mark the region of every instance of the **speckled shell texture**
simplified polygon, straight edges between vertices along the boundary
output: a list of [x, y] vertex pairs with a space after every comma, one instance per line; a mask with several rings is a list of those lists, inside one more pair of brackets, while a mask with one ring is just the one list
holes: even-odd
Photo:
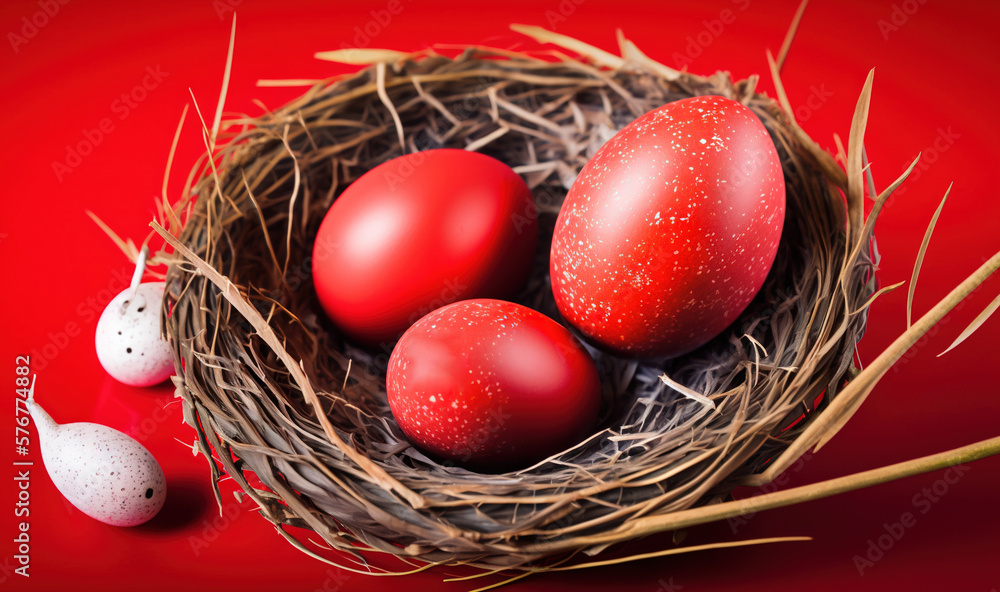
[[147, 522], [161, 510], [166, 496], [166, 481], [162, 469], [150, 452], [137, 441], [121, 432], [99, 424], [85, 422], [57, 425], [36, 404], [32, 403], [32, 415], [38, 428], [40, 444], [44, 465], [55, 486], [67, 500], [84, 513], [104, 523], [116, 526], [134, 526]]
[[139, 285], [133, 299], [131, 287], [122, 291], [106, 307], [98, 322], [95, 338], [96, 351], [102, 367], [113, 377], [123, 383], [134, 386], [150, 386], [162, 382], [174, 372], [173, 357], [167, 342], [160, 337], [160, 311], [164, 287], [164, 282], [148, 282]]
[[623, 357], [644, 358], [682, 355], [704, 344], [734, 321], [759, 291], [773, 263], [781, 236], [785, 210], [785, 185], [780, 161], [769, 134], [755, 114], [738, 102], [718, 96], [701, 96], [673, 102], [643, 115], [617, 133], [588, 162], [570, 190], [557, 221], [552, 242], [550, 269], [555, 302], [563, 316], [597, 347]]
[[600, 384], [597, 369], [586, 350], [568, 330], [541, 313], [514, 303], [490, 299], [473, 299], [450, 304], [425, 316], [405, 333], [391, 355], [387, 375], [387, 391], [392, 414], [403, 431], [423, 449], [446, 459], [484, 470], [496, 470], [527, 466], [583, 440], [592, 431], [600, 406]]

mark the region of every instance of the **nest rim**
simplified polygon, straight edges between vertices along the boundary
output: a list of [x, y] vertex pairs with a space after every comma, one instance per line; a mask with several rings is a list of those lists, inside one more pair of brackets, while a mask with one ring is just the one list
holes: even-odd
[[[375, 154], [357, 168], [358, 174], [402, 152], [401, 147], [417, 148], [406, 108], [437, 114], [467, 99], [433, 93], [494, 67], [498, 80], [478, 89], [475, 121], [488, 121], [466, 137], [457, 132], [445, 141], [461, 140], [466, 148], [489, 149], [483, 140], [498, 132], [493, 115], [500, 109], [514, 122], [496, 139], [519, 134], [536, 139], [545, 127], [497, 101], [519, 106], [518, 86], [548, 68], [547, 82], [565, 77], [568, 86], [605, 91], [598, 100], [615, 104], [608, 112], [612, 128], [650, 103], [676, 93], [722, 94], [741, 101], [762, 118], [781, 155], [787, 183], [795, 175], [824, 211], [800, 230], [815, 224], [810, 264], [816, 276], [834, 276], [839, 264], [851, 257], [847, 246], [868, 238], [849, 236], [843, 178], [820, 160], [776, 101], [756, 92], [756, 78], [733, 83], [724, 72], [707, 78], [678, 72], [675, 78], [641, 66], [609, 71], [579, 61], [557, 64], [473, 47], [454, 58], [433, 55], [375, 66], [331, 83], [318, 84], [275, 113], [232, 121], [227, 141], [191, 169], [185, 220], [171, 229], [191, 255], [172, 264], [167, 273], [164, 326], [178, 365], [177, 392], [184, 398], [185, 421], [197, 430], [199, 447], [208, 459], [213, 448], [221, 457], [221, 468], [260, 506], [262, 514], [295, 542], [281, 526], [306, 527], [318, 533], [331, 547], [348, 552], [377, 551], [429, 564], [467, 564], [482, 569], [528, 569], [558, 554], [593, 551], [627, 538], [630, 516], [661, 515], [722, 500], [731, 489], [757, 473], [803, 431], [811, 417], [834, 397], [853, 369], [853, 344], [864, 334], [867, 302], [876, 289], [873, 260], [865, 248], [843, 270], [844, 287], [827, 277], [825, 290], [805, 286], [790, 295], [774, 282], [762, 309], [777, 315], [781, 302], [812, 299], [813, 307], [801, 306], [800, 311], [820, 310], [825, 303], [825, 318], [801, 314], [788, 326], [807, 329], [804, 339], [814, 341], [797, 348], [752, 336], [767, 334], [759, 319], [742, 320], [752, 339], [740, 345], [734, 364], [751, 386], [743, 404], [724, 406], [730, 420], [743, 412], [742, 424], [756, 420], [765, 427], [744, 432], [715, 426], [715, 436], [731, 434], [728, 443], [716, 444], [715, 454], [693, 461], [682, 454], [658, 466], [629, 460], [651, 454], [647, 450], [617, 458], [602, 468], [615, 477], [611, 483], [592, 474], [599, 463], [580, 461], [575, 481], [547, 489], [532, 488], [553, 475], [553, 458], [513, 473], [468, 477], [472, 473], [403, 448], [406, 439], [382, 437], [384, 451], [362, 440], [347, 414], [359, 414], [361, 398], [335, 390], [341, 375], [328, 375], [296, 354], [330, 345], [326, 336], [302, 337], [323, 322], [299, 306], [308, 283], [300, 267], [289, 267], [297, 242], [308, 244], [311, 212], [324, 210], [351, 178], [331, 166], [329, 189], [313, 183], [302, 153], [311, 145], [319, 153], [334, 140], [356, 152], [338, 159], [359, 161], [367, 145]], [[670, 361], [667, 363], [679, 388], [658, 387], [675, 395], [675, 405], [688, 404], [688, 421], [719, 422], [702, 400], [681, 393], [697, 383]], [[319, 139], [331, 118], [352, 106], [378, 124], [359, 127], [352, 139]], [[644, 375], [630, 364], [598, 360], [606, 384]], [[565, 171], [555, 166], [546, 177], [529, 178], [533, 192], [547, 190], [548, 200], [565, 185]], [[245, 281], [238, 260], [273, 263], [281, 276]], [[497, 511], [529, 490], [535, 507], [518, 515], [512, 528], [497, 528], [511, 510]], [[303, 342], [270, 343], [251, 319], [254, 314], [283, 329], [274, 333], [278, 341], [299, 337]], [[711, 399], [734, 389], [736, 370], [714, 378], [718, 391], [695, 393]], [[601, 513], [602, 495], [638, 495], [632, 503]], [[653, 490], [665, 482], [675, 491], [689, 488], [699, 494], [657, 500]], [[778, 362], [785, 356], [823, 369], [808, 376]], [[300, 365], [300, 374], [267, 350], [293, 343], [286, 355]], [[349, 369], [365, 352], [337, 343]], [[561, 162], [571, 171], [589, 158], [586, 148]], [[263, 233], [252, 241], [230, 230], [241, 223], [244, 232], [256, 225]], [[658, 477], [641, 495], [629, 484], [650, 475]], [[708, 353], [730, 346], [732, 334], [709, 343]], [[759, 388], [759, 373], [776, 374], [769, 389]], [[219, 495], [220, 467], [210, 460], [213, 485]], [[496, 512], [498, 517], [477, 524], [470, 514]], [[669, 480], [692, 472], [685, 462], [703, 468], [687, 480]], [[731, 445], [752, 442], [738, 455], [725, 452]], [[754, 416], [749, 407], [770, 401], [772, 406]], [[542, 215], [552, 204], [535, 198]], [[512, 68], [526, 75], [509, 83]], [[788, 423], [801, 406], [805, 418]], [[281, 196], [290, 186], [298, 201]], [[536, 154], [553, 148], [539, 141]], [[841, 321], [847, 329], [832, 339]], [[678, 445], [664, 437], [663, 449]], [[798, 383], [798, 397], [786, 397]], [[316, 483], [332, 483], [339, 493]]]

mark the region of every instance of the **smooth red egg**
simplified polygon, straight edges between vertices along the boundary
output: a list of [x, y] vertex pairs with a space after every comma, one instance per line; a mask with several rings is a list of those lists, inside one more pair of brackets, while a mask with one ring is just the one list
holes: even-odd
[[325, 314], [351, 339], [369, 347], [390, 344], [423, 315], [447, 303], [474, 297], [512, 298], [526, 281], [538, 239], [531, 193], [522, 179], [507, 165], [487, 155], [456, 149], [436, 149], [401, 156], [376, 167], [349, 185], [335, 201], [322, 221], [314, 244], [312, 264], [315, 290]]
[[703, 96], [671, 102], [636, 119], [603, 145], [585, 166], [571, 188], [558, 216], [551, 247], [550, 272], [555, 301], [562, 315], [597, 347], [621, 356], [639, 358], [682, 355], [706, 343], [734, 321], [759, 291], [776, 256], [785, 214], [785, 183], [777, 151], [763, 124], [750, 109], [737, 102], [720, 96]]
[[492, 471], [524, 467], [579, 443], [592, 433], [600, 407], [600, 384], [596, 367], [590, 355], [570, 332], [555, 321], [525, 306], [497, 300], [478, 299], [453, 303], [428, 314], [406, 331], [391, 354], [387, 372], [387, 390], [391, 411], [401, 429], [414, 444], [432, 455], [467, 466]]

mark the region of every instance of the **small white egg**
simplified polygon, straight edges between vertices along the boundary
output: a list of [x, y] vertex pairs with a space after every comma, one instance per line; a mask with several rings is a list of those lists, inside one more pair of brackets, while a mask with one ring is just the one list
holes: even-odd
[[134, 386], [150, 386], [162, 382], [172, 374], [174, 369], [173, 355], [166, 341], [161, 338], [160, 312], [165, 282], [140, 283], [133, 298], [132, 289], [128, 288], [120, 293], [107, 305], [97, 324], [95, 341], [98, 358], [104, 369], [113, 377], [123, 383]]
[[151, 453], [136, 440], [117, 430], [98, 424], [86, 422], [58, 424], [33, 400], [29, 400], [28, 407], [37, 429], [44, 465], [55, 486], [66, 499], [85, 514], [107, 524], [118, 526], [134, 526], [146, 522], [158, 513], [164, 504], [166, 493], [166, 479], [160, 466]]

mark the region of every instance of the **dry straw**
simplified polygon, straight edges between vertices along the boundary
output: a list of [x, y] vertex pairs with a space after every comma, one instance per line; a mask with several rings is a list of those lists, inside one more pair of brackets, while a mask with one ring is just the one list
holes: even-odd
[[[370, 50], [333, 51], [319, 57], [371, 65], [355, 74], [312, 84], [298, 100], [261, 116], [201, 122], [206, 149], [178, 202], [163, 201], [154, 228], [168, 243], [152, 260], [169, 264], [163, 322], [177, 361], [176, 391], [184, 400], [185, 420], [197, 433], [197, 447], [209, 460], [217, 497], [220, 477], [230, 476], [282, 535], [306, 553], [373, 576], [412, 572], [436, 565], [472, 565], [477, 575], [570, 569], [709, 548], [792, 540], [800, 537], [719, 543], [583, 564], [577, 554], [594, 555], [618, 542], [817, 498], [1000, 452], [1000, 438], [941, 454], [826, 482], [736, 501], [729, 495], [735, 486], [765, 484], [811, 448], [821, 447], [852, 416], [893, 361], [1000, 265], [998, 252], [862, 371], [852, 363], [872, 299], [899, 285], [878, 290], [871, 230], [882, 205], [911, 169], [876, 196], [870, 215], [864, 219], [865, 168], [861, 151], [873, 76], [865, 82], [853, 121], [843, 168], [797, 125], [777, 74], [788, 47], [770, 65], [778, 93], [777, 101], [756, 92], [757, 77], [735, 82], [725, 73], [701, 77], [656, 64], [621, 36], [621, 57], [539, 28], [515, 26], [515, 30], [579, 54], [573, 58], [557, 50], [529, 54], [468, 46], [454, 59], [429, 51], [416, 54]], [[478, 474], [425, 456], [407, 443], [389, 413], [384, 384], [386, 352], [362, 352], [343, 342], [320, 313], [310, 282], [310, 259], [318, 223], [339, 192], [364, 172], [400, 154], [440, 147], [466, 148], [496, 156], [522, 174], [535, 193], [542, 237], [549, 237], [559, 205], [575, 175], [601, 144], [633, 118], [671, 100], [714, 93], [741, 101], [761, 118], [774, 140], [786, 175], [788, 206], [784, 234], [774, 269], [758, 298], [728, 332], [689, 356], [657, 364], [639, 364], [596, 353], [606, 392], [601, 430], [579, 445], [520, 472]], [[548, 240], [542, 241], [531, 281], [518, 300], [554, 315], [547, 273]], [[399, 557], [395, 570], [378, 566], [377, 553]], [[292, 526], [310, 529], [311, 544]], [[133, 255], [139, 250], [130, 242], [120, 246]]]

